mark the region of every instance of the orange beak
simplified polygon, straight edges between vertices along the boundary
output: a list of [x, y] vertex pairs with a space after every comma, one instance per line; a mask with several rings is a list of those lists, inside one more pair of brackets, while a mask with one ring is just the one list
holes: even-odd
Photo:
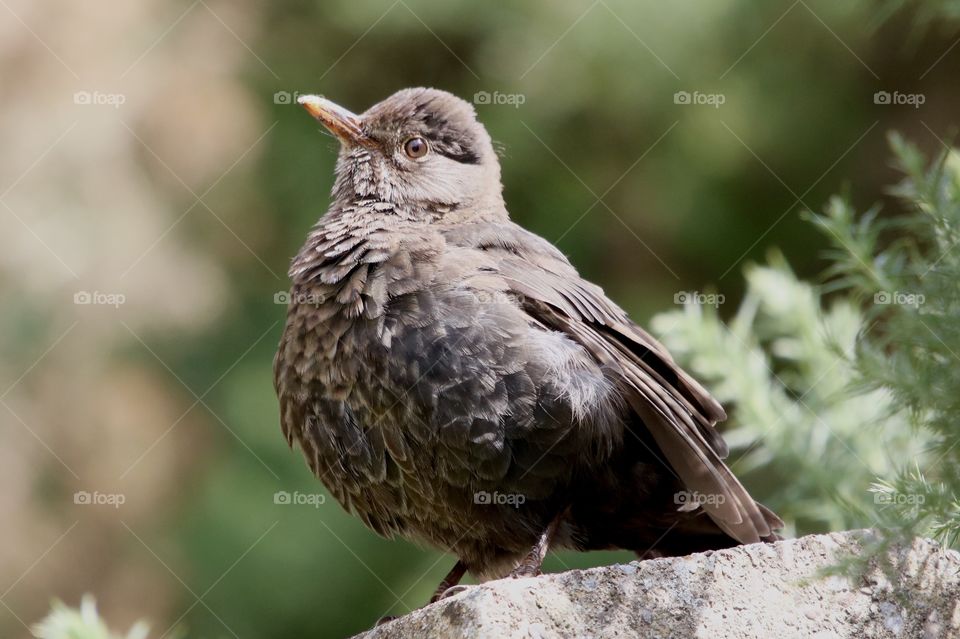
[[373, 140], [365, 134], [362, 128], [362, 122], [359, 116], [323, 97], [314, 95], [300, 95], [297, 100], [307, 111], [311, 115], [322, 124], [345, 145], [354, 145], [373, 146]]

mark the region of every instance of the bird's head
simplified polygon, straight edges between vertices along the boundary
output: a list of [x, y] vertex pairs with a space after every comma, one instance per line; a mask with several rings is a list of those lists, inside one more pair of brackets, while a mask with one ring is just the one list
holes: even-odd
[[355, 114], [323, 97], [303, 95], [297, 100], [340, 141], [341, 146], [337, 165], [333, 196], [336, 201], [347, 203], [360, 200], [377, 200], [391, 203], [400, 209], [434, 215], [468, 216], [495, 219], [506, 215], [502, 197], [499, 163], [489, 135], [477, 120], [473, 106], [448, 92], [434, 89], [414, 88], [399, 91], [361, 114]]

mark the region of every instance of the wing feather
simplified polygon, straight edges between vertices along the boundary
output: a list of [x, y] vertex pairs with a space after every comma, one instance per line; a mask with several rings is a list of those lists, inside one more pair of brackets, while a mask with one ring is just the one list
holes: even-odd
[[695, 380], [674, 362], [664, 346], [629, 319], [624, 311], [606, 297], [601, 288], [581, 278], [563, 255], [548, 242], [512, 223], [467, 225], [451, 228], [447, 240], [452, 243], [482, 250], [495, 257], [496, 270], [533, 320], [574, 339], [617, 378], [628, 403], [644, 424], [686, 489], [715, 497], [700, 504], [721, 529], [742, 543], [752, 543], [773, 536], [773, 529], [783, 524], [771, 511], [756, 503], [724, 463], [728, 448], [714, 425], [727, 417], [721, 405]]

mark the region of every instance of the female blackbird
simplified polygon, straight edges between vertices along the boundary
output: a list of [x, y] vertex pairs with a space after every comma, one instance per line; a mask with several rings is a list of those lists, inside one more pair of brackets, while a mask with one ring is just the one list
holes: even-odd
[[404, 89], [358, 116], [321, 97], [303, 96], [298, 101], [341, 141], [331, 205], [291, 264], [291, 301], [274, 368], [283, 431], [289, 443], [298, 442], [311, 468], [341, 504], [379, 534], [421, 540], [457, 556], [458, 563], [437, 590], [436, 599], [468, 570], [480, 579], [537, 574], [548, 548], [633, 550], [643, 557], [668, 556], [776, 539], [779, 517], [753, 500], [723, 462], [728, 449], [714, 426], [726, 416], [718, 401], [673, 361], [669, 353], [593, 284], [583, 279], [555, 246], [510, 221], [502, 195], [499, 163], [489, 136], [470, 104], [440, 90]]

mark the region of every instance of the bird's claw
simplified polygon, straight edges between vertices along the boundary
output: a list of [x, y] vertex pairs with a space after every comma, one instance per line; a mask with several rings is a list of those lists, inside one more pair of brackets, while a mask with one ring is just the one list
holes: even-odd
[[465, 585], [455, 585], [448, 588], [438, 595], [431, 603], [445, 599], [469, 590], [471, 586]]
[[543, 574], [540, 566], [526, 563], [522, 563], [514, 569], [509, 575], [509, 577], [514, 579], [532, 577], [536, 577]]

